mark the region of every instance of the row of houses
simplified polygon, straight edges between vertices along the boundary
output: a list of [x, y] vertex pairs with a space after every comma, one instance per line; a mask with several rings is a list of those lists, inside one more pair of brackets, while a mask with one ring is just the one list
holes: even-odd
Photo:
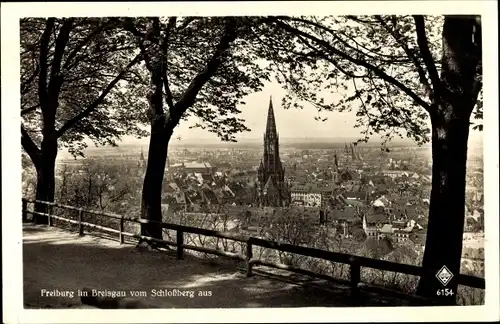
[[414, 220], [398, 220], [381, 224], [376, 222], [368, 222], [366, 217], [364, 214], [363, 219], [362, 227], [365, 233], [368, 238], [373, 238], [379, 240], [385, 238], [389, 238], [395, 243], [403, 243], [411, 240], [415, 241], [415, 238], [419, 238], [424, 232], [424, 228], [420, 225]]

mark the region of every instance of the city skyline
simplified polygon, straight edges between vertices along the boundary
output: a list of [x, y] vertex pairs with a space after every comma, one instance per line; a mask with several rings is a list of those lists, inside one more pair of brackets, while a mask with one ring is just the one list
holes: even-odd
[[[346, 3], [302, 3], [302, 8], [273, 1], [260, 6], [264, 13], [248, 10], [252, 3], [208, 4], [214, 14], [194, 6], [123, 4], [118, 12], [95, 7], [92, 16], [77, 4], [73, 14], [52, 10], [18, 14], [11, 12], [1, 16], [12, 31], [7, 39], [17, 52], [4, 59], [17, 71], [7, 79], [5, 107], [21, 106], [21, 117], [6, 115], [4, 134], [21, 125], [21, 141], [6, 140], [9, 155], [23, 154], [7, 173], [8, 201], [18, 201], [17, 217], [6, 217], [9, 240], [16, 240], [8, 259], [15, 269], [4, 286], [24, 309], [8, 316], [14, 320], [27, 317], [24, 312], [51, 309], [149, 308], [200, 311], [206, 309], [254, 309], [269, 320], [266, 310], [287, 308], [286, 317], [299, 308], [319, 307], [320, 313], [335, 310], [325, 318], [352, 318], [337, 312], [358, 307], [354, 314], [374, 310], [391, 307], [390, 316], [397, 317], [399, 310], [413, 306], [448, 305], [477, 305], [479, 313], [453, 311], [452, 317], [493, 313], [497, 282], [498, 246], [487, 244], [498, 237], [498, 218], [489, 217], [498, 191], [496, 149], [497, 135], [495, 90], [494, 40], [485, 49], [479, 39], [490, 39], [497, 16], [482, 2], [448, 6], [442, 1], [430, 13], [428, 3], [396, 3], [390, 6]], [[404, 125], [415, 133], [431, 123], [425, 111], [433, 117], [433, 132], [423, 146], [407, 136], [404, 128], [389, 140], [375, 131], [365, 138], [364, 129], [391, 132], [394, 125]], [[255, 56], [279, 65], [260, 81], [238, 76], [250, 73]], [[464, 86], [466, 77], [446, 73], [463, 66], [474, 72], [473, 87]], [[454, 51], [453, 40], [472, 42], [482, 55], [463, 49]], [[335, 108], [328, 112], [298, 99], [310, 98]], [[474, 65], [456, 59], [460, 53], [475, 58]], [[228, 107], [227, 97], [235, 96], [236, 107]], [[231, 134], [231, 129], [249, 128], [246, 132]], [[138, 137], [154, 128], [153, 136]], [[472, 129], [482, 123], [485, 133]], [[432, 318], [436, 306], [425, 313]]]
[[[352, 111], [340, 112], [336, 111], [322, 112], [319, 116], [316, 109], [309, 103], [304, 104], [302, 109], [285, 109], [281, 103], [286, 91], [276, 82], [268, 82], [261, 91], [249, 95], [242, 100], [247, 104], [237, 106], [242, 112], [236, 117], [243, 118], [250, 131], [235, 134], [235, 138], [239, 143], [261, 141], [264, 135], [266, 125], [268, 104], [271, 97], [273, 103], [276, 120], [276, 125], [279, 130], [280, 139], [285, 142], [292, 139], [312, 140], [337, 138], [352, 141], [362, 138], [361, 128], [354, 128], [356, 120], [356, 103]], [[175, 129], [170, 143], [181, 144], [200, 143], [220, 143], [221, 141], [216, 135], [206, 130], [198, 128], [189, 128], [197, 122], [193, 119], [180, 123]], [[132, 136], [124, 136], [120, 144], [149, 144], [149, 137], [138, 139]], [[482, 142], [482, 132], [470, 129], [469, 144], [476, 144]], [[370, 142], [379, 142], [382, 138], [376, 134], [370, 138]], [[406, 141], [411, 144], [412, 140], [405, 138], [394, 137], [395, 142]], [[326, 117], [327, 121], [318, 121], [313, 118], [317, 116]]]

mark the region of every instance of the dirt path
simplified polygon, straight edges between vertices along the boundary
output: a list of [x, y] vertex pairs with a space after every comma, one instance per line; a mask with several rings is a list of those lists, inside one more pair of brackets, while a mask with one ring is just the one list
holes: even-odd
[[[148, 295], [137, 299], [151, 307], [170, 308], [230, 308], [253, 307], [294, 307], [317, 306], [343, 307], [352, 306], [348, 291], [345, 287], [331, 287], [327, 290], [316, 287], [300, 285], [259, 275], [249, 278], [239, 271], [236, 264], [218, 264], [203, 261], [197, 258], [188, 256], [183, 260], [176, 260], [172, 254], [162, 252], [150, 251], [139, 252], [130, 245], [121, 245], [116, 242], [105, 239], [88, 236], [79, 237], [77, 234], [59, 229], [25, 225], [23, 229], [24, 291], [24, 300], [26, 308], [84, 308], [76, 292], [85, 287], [93, 288], [100, 291], [123, 291], [129, 298], [132, 291], [144, 291]], [[73, 297], [59, 297], [41, 296], [43, 288], [47, 291], [67, 291], [74, 292]], [[365, 305], [376, 306], [387, 305], [392, 301], [370, 298], [370, 302]]]

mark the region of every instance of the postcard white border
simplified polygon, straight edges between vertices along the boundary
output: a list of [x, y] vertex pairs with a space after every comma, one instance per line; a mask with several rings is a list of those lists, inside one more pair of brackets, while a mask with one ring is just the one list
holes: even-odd
[[[499, 231], [498, 202], [498, 68], [497, 1], [357, 1], [347, 2], [321, 1], [309, 2], [180, 2], [164, 3], [153, 2], [111, 3], [3, 3], [1, 8], [2, 126], [2, 202], [3, 309], [5, 323], [80, 323], [84, 321], [90, 323], [190, 322], [296, 322], [411, 321], [483, 321], [499, 319]], [[482, 306], [413, 308], [409, 307], [375, 308], [286, 308], [232, 309], [146, 310], [23, 310], [22, 305], [22, 246], [20, 214], [21, 206], [21, 178], [20, 159], [21, 147], [18, 135], [20, 119], [19, 112], [19, 18], [30, 16], [98, 16], [217, 15], [271, 15], [278, 14], [301, 15], [314, 14], [323, 15], [327, 13], [336, 15], [349, 14], [482, 14], [484, 55], [484, 123], [485, 221], [486, 304]]]

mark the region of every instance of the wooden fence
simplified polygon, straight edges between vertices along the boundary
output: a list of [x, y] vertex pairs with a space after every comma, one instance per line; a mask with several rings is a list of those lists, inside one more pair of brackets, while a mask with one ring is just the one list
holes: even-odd
[[[182, 260], [185, 249], [208, 253], [244, 261], [246, 265], [246, 273], [248, 277], [252, 276], [252, 267], [256, 264], [294, 272], [337, 282], [341, 280], [302, 269], [263, 260], [253, 257], [253, 246], [257, 246], [272, 249], [349, 265], [350, 269], [350, 279], [347, 283], [355, 290], [361, 285], [361, 268], [363, 267], [417, 276], [421, 276], [425, 273], [423, 268], [416, 266], [375, 259], [306, 247], [293, 245], [252, 237], [247, 237], [230, 233], [187, 226], [177, 224], [158, 222], [109, 213], [94, 211], [56, 203], [24, 199], [22, 199], [22, 217], [24, 222], [28, 220], [27, 214], [47, 216], [49, 226], [53, 226], [53, 219], [78, 225], [79, 235], [84, 235], [84, 226], [97, 229], [117, 235], [120, 243], [124, 244], [124, 238], [127, 237], [174, 246], [177, 252], [177, 258]], [[184, 233], [190, 233], [242, 242], [246, 244], [246, 255], [215, 249], [185, 244], [184, 239]], [[131, 222], [140, 224], [147, 223], [155, 223], [162, 228], [176, 231], [176, 242], [168, 241], [131, 233], [124, 232], [124, 222]], [[84, 221], [85, 214], [92, 214], [119, 220], [119, 230], [94, 224]], [[468, 275], [458, 274], [458, 284], [474, 288], [485, 289], [485, 279]], [[78, 220], [74, 220], [52, 214], [51, 211], [53, 207], [76, 211], [78, 212]], [[47, 205], [47, 213], [39, 213], [28, 209], [28, 203], [35, 203]]]

